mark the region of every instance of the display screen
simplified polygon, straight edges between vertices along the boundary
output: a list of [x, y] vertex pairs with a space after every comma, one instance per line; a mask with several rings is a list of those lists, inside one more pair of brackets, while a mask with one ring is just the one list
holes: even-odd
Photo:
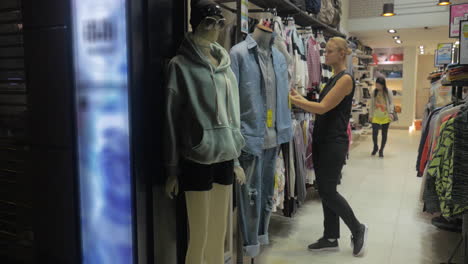
[[438, 44], [437, 48], [436, 59], [436, 65], [446, 65], [451, 63], [452, 61], [452, 52], [453, 44], [451, 43], [440, 43], [442, 44]]
[[76, 109], [79, 174], [80, 216], [83, 264], [134, 264], [132, 187], [129, 131], [128, 65], [126, 17], [126, 0], [72, 0], [74, 64], [75, 69]]

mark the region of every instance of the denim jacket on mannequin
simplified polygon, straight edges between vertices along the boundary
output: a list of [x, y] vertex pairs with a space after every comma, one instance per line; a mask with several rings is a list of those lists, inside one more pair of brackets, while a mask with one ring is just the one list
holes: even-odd
[[[260, 155], [263, 149], [265, 130], [265, 124], [267, 116], [266, 101], [266, 95], [262, 83], [262, 72], [259, 66], [259, 61], [256, 41], [249, 35], [246, 40], [238, 44], [231, 49], [231, 66], [233, 71], [237, 78], [239, 86], [241, 121], [241, 131], [246, 141], [246, 145], [243, 150], [248, 153], [256, 155]], [[277, 104], [276, 113], [277, 144], [279, 145], [290, 141], [292, 137], [292, 120], [289, 105], [288, 73], [286, 60], [282, 53], [278, 51], [275, 47], [272, 47], [272, 53], [274, 70], [276, 77]]]

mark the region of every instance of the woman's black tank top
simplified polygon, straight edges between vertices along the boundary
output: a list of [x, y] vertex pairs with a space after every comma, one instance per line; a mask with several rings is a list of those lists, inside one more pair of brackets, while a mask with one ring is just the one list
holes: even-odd
[[355, 83], [351, 74], [345, 71], [344, 72], [339, 73], [330, 79], [320, 94], [319, 102], [321, 102], [325, 97], [335, 86], [339, 79], [346, 75], [350, 75], [353, 81], [353, 87], [352, 92], [348, 95], [334, 108], [328, 112], [322, 115], [317, 115], [313, 135], [314, 143], [318, 144], [335, 143], [349, 144], [349, 138], [347, 132], [349, 121], [351, 117], [352, 103], [355, 91]]

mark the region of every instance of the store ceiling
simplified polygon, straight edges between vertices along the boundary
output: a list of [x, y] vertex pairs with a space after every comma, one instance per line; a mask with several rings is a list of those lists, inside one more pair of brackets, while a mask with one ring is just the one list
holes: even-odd
[[[428, 29], [421, 28], [399, 29], [395, 30], [399, 31], [395, 34], [390, 34], [386, 31], [389, 29], [384, 29], [377, 31], [351, 32], [350, 35], [355, 36], [365, 44], [373, 48], [383, 48], [392, 47], [413, 46], [418, 47], [422, 44], [425, 48], [426, 54], [433, 54], [438, 43], [451, 43], [456, 41], [457, 39], [448, 38], [448, 33], [449, 31], [448, 26], [441, 26], [437, 27], [432, 27]], [[403, 42], [403, 44], [396, 44], [392, 37], [394, 35], [400, 36], [400, 38]]]

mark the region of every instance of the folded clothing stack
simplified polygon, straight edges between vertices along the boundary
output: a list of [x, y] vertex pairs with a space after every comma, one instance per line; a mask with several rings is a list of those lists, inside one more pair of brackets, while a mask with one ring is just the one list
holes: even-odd
[[453, 65], [449, 65], [447, 69], [447, 80], [452, 81], [459, 81], [468, 80], [468, 66], [452, 64]]

